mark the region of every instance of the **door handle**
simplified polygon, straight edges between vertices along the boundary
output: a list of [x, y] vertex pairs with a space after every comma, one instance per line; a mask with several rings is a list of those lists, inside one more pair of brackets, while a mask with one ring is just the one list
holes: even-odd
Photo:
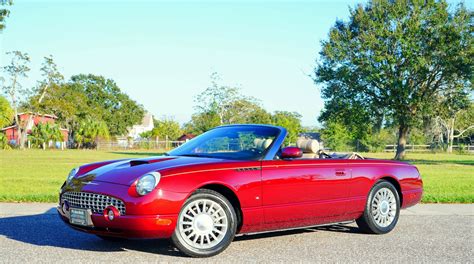
[[345, 176], [346, 174], [345, 170], [343, 169], [337, 169], [335, 173], [337, 177], [338, 176]]

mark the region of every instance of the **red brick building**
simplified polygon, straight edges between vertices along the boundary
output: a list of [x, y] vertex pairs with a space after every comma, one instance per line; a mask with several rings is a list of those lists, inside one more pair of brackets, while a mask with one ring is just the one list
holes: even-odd
[[187, 141], [195, 137], [195, 135], [191, 134], [184, 134], [177, 139], [175, 140], [180, 141]]
[[[25, 125], [27, 130], [27, 134], [30, 134], [33, 127], [39, 124], [47, 124], [45, 123], [54, 124], [58, 118], [54, 115], [43, 114], [36, 114], [29, 124], [25, 124], [29, 121], [30, 116], [34, 114], [30, 112], [31, 113], [19, 113], [18, 116], [20, 124]], [[16, 144], [18, 141], [18, 136], [17, 123], [12, 125], [4, 128], [0, 130], [2, 132], [5, 134], [9, 142]], [[68, 141], [68, 134], [69, 130], [67, 129], [59, 128], [63, 136], [63, 141], [66, 142]]]

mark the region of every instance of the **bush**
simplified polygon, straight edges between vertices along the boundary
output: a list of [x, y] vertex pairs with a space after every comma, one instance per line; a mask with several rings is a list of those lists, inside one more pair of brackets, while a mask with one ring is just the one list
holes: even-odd
[[325, 146], [334, 151], [342, 151], [350, 149], [349, 144], [352, 138], [352, 136], [345, 126], [340, 123], [336, 122], [328, 122], [322, 132], [321, 136], [323, 140]]
[[358, 151], [371, 152], [383, 152], [385, 148], [386, 145], [391, 144], [396, 140], [390, 131], [386, 129], [382, 129], [380, 132], [373, 134], [369, 134], [366, 138], [359, 141], [360, 143]]
[[5, 134], [4, 133], [0, 133], [0, 149], [7, 150], [12, 148], [8, 141], [8, 140]]

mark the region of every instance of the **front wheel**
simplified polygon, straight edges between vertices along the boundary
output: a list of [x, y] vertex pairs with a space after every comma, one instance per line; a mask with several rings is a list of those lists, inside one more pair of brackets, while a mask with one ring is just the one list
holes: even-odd
[[229, 201], [221, 194], [211, 190], [201, 189], [195, 192], [185, 203], [182, 208], [178, 217], [178, 222], [172, 237], [173, 243], [180, 251], [189, 256], [194, 257], [207, 257], [215, 255], [221, 252], [227, 248], [235, 236], [237, 224], [235, 210]]
[[398, 220], [400, 212], [400, 197], [395, 187], [390, 182], [382, 180], [376, 183], [371, 190], [368, 196], [366, 207], [363, 215], [355, 221], [361, 230], [367, 233], [378, 234], [384, 234], [389, 232], [394, 229]]

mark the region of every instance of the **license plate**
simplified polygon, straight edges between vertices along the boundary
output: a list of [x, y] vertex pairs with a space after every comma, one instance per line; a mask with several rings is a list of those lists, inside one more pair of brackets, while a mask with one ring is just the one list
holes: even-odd
[[84, 226], [93, 226], [91, 215], [92, 213], [90, 209], [84, 209], [70, 208], [70, 217], [69, 219], [71, 224], [79, 225]]

